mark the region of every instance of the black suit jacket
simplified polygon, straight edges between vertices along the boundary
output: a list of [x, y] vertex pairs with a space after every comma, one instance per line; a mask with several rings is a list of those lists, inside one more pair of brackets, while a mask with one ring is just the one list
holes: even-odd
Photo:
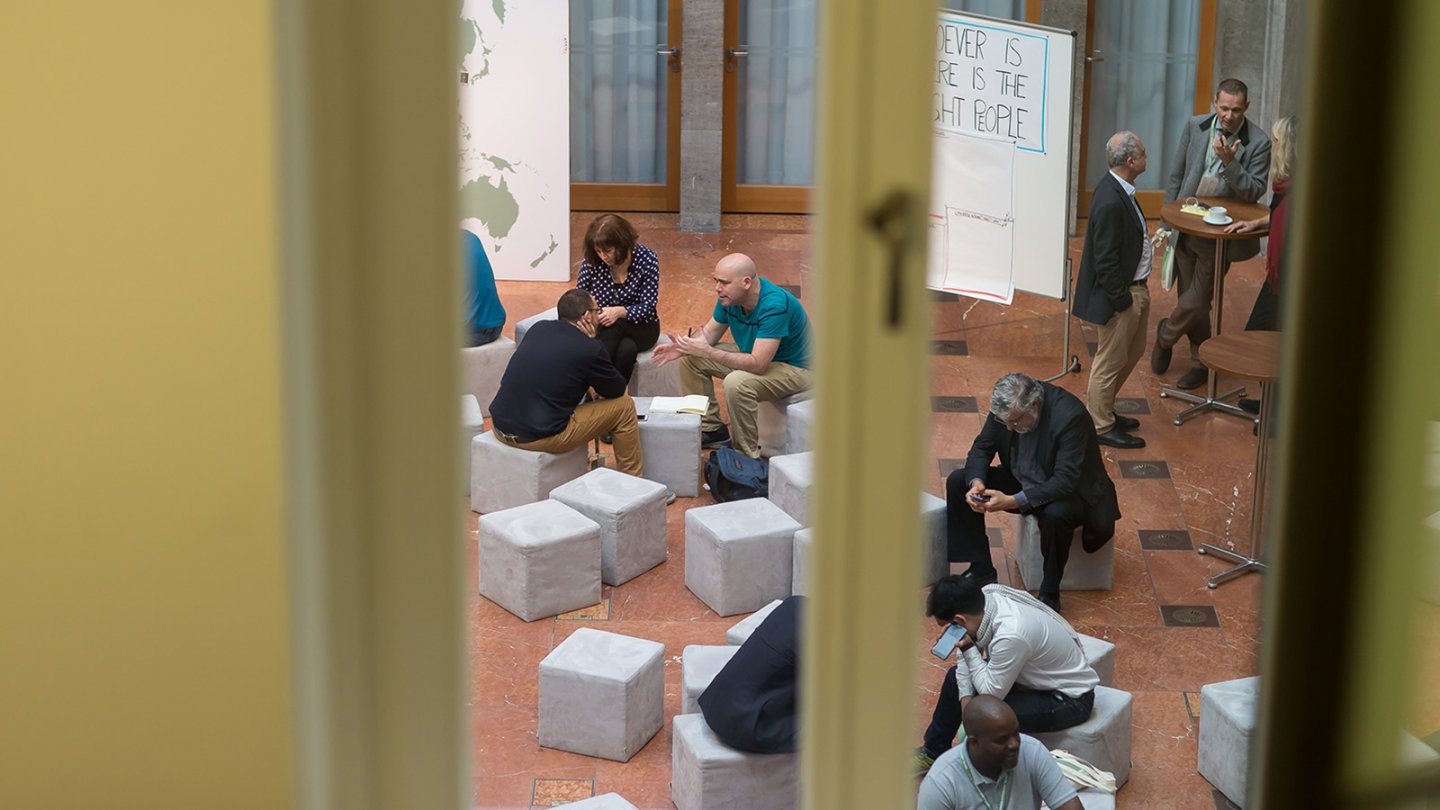
[[785, 753], [797, 750], [797, 699], [799, 651], [798, 634], [803, 596], [791, 596], [778, 605], [745, 642], [701, 695], [698, 702], [707, 723], [724, 743], [738, 750], [756, 753]]
[[1129, 287], [1143, 254], [1143, 241], [1146, 237], [1146, 226], [1117, 179], [1108, 170], [1097, 186], [1092, 198], [1073, 306], [1074, 315], [1086, 321], [1102, 325], [1108, 322], [1114, 313], [1128, 309], [1132, 302]]
[[627, 382], [615, 368], [602, 343], [587, 336], [571, 323], [558, 320], [538, 322], [528, 331], [509, 362], [490, 410], [494, 426], [526, 443], [560, 433], [567, 425], [577, 406], [591, 386], [603, 398], [617, 398], [625, 393]]
[[[1118, 519], [1120, 514], [1116, 492], [1103, 463], [1093, 423], [1083, 403], [1072, 394], [1049, 383], [1041, 382], [1043, 393], [1040, 415], [1034, 430], [1038, 437], [1037, 462], [1049, 477], [1043, 484], [1026, 490], [1032, 510], [1067, 497], [1079, 497], [1087, 505], [1089, 513], [1100, 519]], [[985, 480], [992, 460], [998, 455], [1000, 466], [1013, 475], [1013, 464], [1018, 434], [1008, 429], [1000, 419], [990, 413], [967, 456], [964, 481]]]

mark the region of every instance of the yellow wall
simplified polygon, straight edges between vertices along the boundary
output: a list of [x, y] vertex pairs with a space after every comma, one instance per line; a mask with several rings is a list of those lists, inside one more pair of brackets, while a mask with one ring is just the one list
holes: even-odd
[[0, 807], [284, 808], [292, 804], [289, 662], [282, 510], [271, 25], [271, 4], [262, 0], [142, 2], [0, 3], [0, 201], [0, 795]]

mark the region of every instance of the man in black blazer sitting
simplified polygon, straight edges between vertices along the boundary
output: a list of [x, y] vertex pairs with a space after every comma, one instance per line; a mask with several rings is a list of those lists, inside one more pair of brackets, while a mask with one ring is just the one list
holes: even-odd
[[1115, 396], [1145, 351], [1150, 303], [1148, 283], [1154, 255], [1144, 218], [1134, 196], [1136, 179], [1146, 170], [1147, 157], [1144, 145], [1134, 133], [1121, 131], [1112, 136], [1105, 146], [1109, 172], [1098, 182], [1092, 198], [1073, 307], [1074, 315], [1098, 325], [1099, 340], [1089, 379], [1086, 402], [1099, 442], [1122, 449], [1144, 448], [1144, 440], [1126, 432], [1140, 427], [1138, 420], [1115, 413]]
[[[643, 467], [635, 404], [626, 391], [627, 381], [616, 369], [603, 345], [595, 339], [597, 307], [590, 293], [573, 288], [562, 295], [557, 304], [557, 320], [537, 323], [529, 330], [507, 366], [497, 394], [490, 407], [495, 436], [504, 444], [523, 449], [557, 454], [570, 451], [606, 433], [612, 433], [617, 468], [628, 475], [641, 476]], [[588, 391], [593, 391], [599, 399], [581, 404]]]
[[[965, 466], [947, 476], [947, 537], [950, 562], [969, 561], [972, 565], [965, 575], [987, 585], [997, 580], [985, 530], [985, 514], [995, 512], [1016, 512], [1034, 515], [1039, 523], [1044, 564], [1039, 600], [1059, 611], [1059, 586], [1069, 555], [1074, 529], [1082, 526], [1084, 550], [1094, 553], [1113, 537], [1115, 522], [1120, 516], [1115, 488], [1104, 467], [1091, 418], [1080, 400], [1065, 390], [1015, 371], [1000, 378], [993, 388], [987, 419], [968, 453]], [[998, 454], [999, 466], [989, 466]]]
[[776, 607], [755, 630], [700, 696], [698, 702], [707, 724], [724, 743], [738, 750], [754, 753], [788, 753], [798, 750], [797, 732], [798, 728], [797, 701], [799, 674], [799, 630], [804, 596], [790, 596]]

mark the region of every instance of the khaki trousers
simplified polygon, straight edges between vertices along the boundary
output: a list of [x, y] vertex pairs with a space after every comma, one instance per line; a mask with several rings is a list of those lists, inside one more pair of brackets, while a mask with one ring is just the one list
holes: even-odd
[[[1181, 337], [1189, 337], [1192, 366], [1200, 367], [1199, 346], [1211, 336], [1211, 314], [1215, 280], [1215, 262], [1216, 240], [1193, 237], [1187, 234], [1181, 234], [1176, 249], [1175, 261], [1177, 296], [1176, 305], [1156, 337], [1164, 346], [1174, 346]], [[1231, 261], [1226, 257], [1223, 264], [1223, 272], [1228, 273]]]
[[1117, 392], [1126, 380], [1144, 352], [1148, 328], [1150, 301], [1147, 284], [1129, 286], [1132, 303], [1126, 310], [1113, 314], [1109, 321], [1098, 328], [1099, 340], [1087, 388], [1087, 407], [1098, 434], [1112, 430], [1115, 420], [1114, 404]]
[[[714, 388], [714, 377], [722, 378], [724, 393], [730, 417], [730, 431], [732, 446], [736, 451], [753, 458], [759, 457], [757, 411], [759, 402], [778, 400], [812, 387], [814, 374], [808, 369], [772, 361], [764, 375], [734, 369], [717, 361], [686, 355], [681, 359], [680, 382], [683, 394], [705, 394], [711, 401], [702, 421], [702, 431], [714, 431], [722, 425]], [[739, 351], [735, 344], [718, 344], [717, 348], [727, 351]]]
[[608, 432], [612, 434], [617, 470], [638, 477], [643, 473], [643, 460], [638, 431], [636, 408], [633, 400], [627, 393], [617, 398], [599, 400], [578, 406], [564, 429], [558, 434], [523, 443], [511, 441], [497, 429], [494, 434], [501, 442], [516, 448], [558, 454], [580, 447]]

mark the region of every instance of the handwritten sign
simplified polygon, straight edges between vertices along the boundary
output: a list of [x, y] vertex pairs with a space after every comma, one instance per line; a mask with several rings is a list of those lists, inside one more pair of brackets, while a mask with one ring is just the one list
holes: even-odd
[[1014, 140], [1018, 149], [1044, 153], [1046, 148], [1044, 111], [1046, 107], [1048, 38], [941, 16], [936, 24], [936, 67], [934, 87], [933, 120], [936, 127]]

